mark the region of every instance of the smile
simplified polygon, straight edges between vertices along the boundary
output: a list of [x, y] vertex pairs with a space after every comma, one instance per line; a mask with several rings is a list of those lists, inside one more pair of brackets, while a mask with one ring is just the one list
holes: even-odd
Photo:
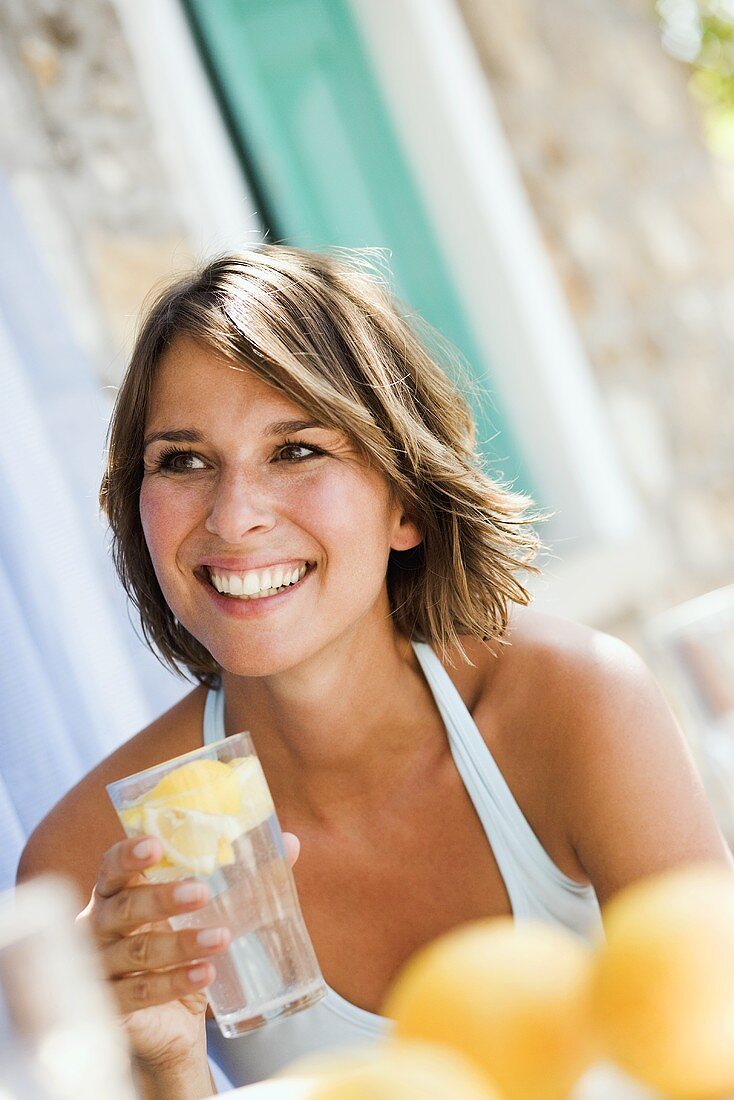
[[271, 597], [297, 584], [306, 574], [309, 563], [302, 561], [284, 565], [279, 565], [241, 573], [210, 567], [205, 568], [210, 583], [220, 595], [240, 600], [247, 601]]

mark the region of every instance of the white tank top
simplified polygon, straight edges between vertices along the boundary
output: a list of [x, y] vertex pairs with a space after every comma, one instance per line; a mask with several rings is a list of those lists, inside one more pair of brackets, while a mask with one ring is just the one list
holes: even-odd
[[[600, 911], [593, 887], [576, 883], [554, 864], [525, 818], [460, 695], [432, 648], [423, 642], [412, 645], [444, 722], [453, 758], [487, 836], [508, 893], [515, 921], [536, 919], [560, 924], [592, 942], [602, 934]], [[225, 1040], [212, 1020], [207, 1023], [209, 1054], [236, 1087], [264, 1079], [296, 1058], [321, 1049], [374, 1042], [390, 1033], [391, 1021], [353, 1005], [329, 987], [324, 999], [310, 1008], [238, 1038]], [[208, 692], [204, 714], [204, 744], [224, 738], [224, 698], [222, 690]]]

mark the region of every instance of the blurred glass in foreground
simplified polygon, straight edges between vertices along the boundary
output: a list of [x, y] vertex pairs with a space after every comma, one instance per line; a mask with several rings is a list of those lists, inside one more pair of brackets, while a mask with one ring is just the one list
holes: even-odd
[[58, 879], [44, 877], [0, 896], [0, 1100], [135, 1100], [127, 1048], [122, 1031], [116, 1023], [113, 1008], [99, 975], [93, 953], [75, 919], [78, 906], [69, 887]]
[[690, 738], [712, 806], [727, 841], [734, 847], [734, 585], [729, 585], [682, 604], [652, 619], [648, 625], [651, 642], [666, 661], [690, 718]]

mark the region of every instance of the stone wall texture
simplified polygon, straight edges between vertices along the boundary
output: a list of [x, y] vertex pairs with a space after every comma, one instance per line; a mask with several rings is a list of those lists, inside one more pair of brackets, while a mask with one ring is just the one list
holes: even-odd
[[593, 374], [602, 392], [623, 461], [674, 561], [673, 571], [656, 590], [604, 626], [633, 640], [639, 639], [647, 613], [734, 581], [734, 166], [717, 162], [705, 147], [699, 109], [689, 94], [687, 67], [664, 53], [652, 0], [459, 0], [546, 244], [582, 338]]
[[65, 301], [71, 326], [105, 382], [117, 382], [142, 300], [154, 283], [188, 260], [187, 243], [173, 188], [159, 159], [155, 137], [120, 23], [109, 0], [3, 0], [0, 17], [0, 163], [40, 254]]
[[[734, 572], [734, 168], [715, 162], [704, 146], [699, 113], [688, 92], [686, 69], [664, 53], [652, 2], [636, 0], [457, 0], [477, 47], [543, 237], [581, 334], [627, 469], [674, 560], [673, 574], [633, 605], [626, 603], [602, 625], [639, 643], [649, 613], [732, 581]], [[67, 304], [69, 320], [105, 383], [118, 381], [139, 306], [153, 282], [190, 258], [175, 182], [168, 177], [123, 31], [111, 0], [4, 0], [0, 13], [0, 163], [45, 262]]]

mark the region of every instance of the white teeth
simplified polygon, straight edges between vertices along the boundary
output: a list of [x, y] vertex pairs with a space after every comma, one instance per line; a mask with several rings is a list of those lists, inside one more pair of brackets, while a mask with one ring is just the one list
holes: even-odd
[[244, 595], [255, 595], [260, 589], [260, 582], [258, 574], [254, 572], [250, 572], [245, 575], [244, 579], [244, 583], [242, 591]]
[[279, 566], [259, 571], [250, 571], [244, 574], [224, 573], [220, 574], [213, 569], [209, 571], [211, 582], [214, 588], [221, 593], [238, 598], [260, 598], [271, 595], [280, 590], [296, 583], [304, 576], [307, 570], [306, 563], [292, 569]]

